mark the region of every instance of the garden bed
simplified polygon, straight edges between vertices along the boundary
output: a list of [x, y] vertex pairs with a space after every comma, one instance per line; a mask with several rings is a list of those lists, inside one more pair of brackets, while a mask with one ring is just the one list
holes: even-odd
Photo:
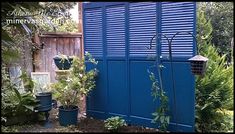
[[[52, 127], [50, 128], [46, 128], [42, 126], [43, 122], [38, 122], [34, 124], [18, 126], [5, 127], [3, 128], [2, 129], [3, 132], [83, 132], [87, 133], [92, 132], [108, 132], [104, 127], [104, 122], [105, 121], [91, 118], [81, 118], [77, 126], [68, 126], [66, 127], [60, 126], [58, 119], [59, 118], [56, 118], [55, 110], [54, 108], [51, 112], [50, 117], [49, 119], [52, 125]], [[157, 132], [157, 129], [148, 128], [139, 126], [123, 126], [117, 131], [120, 132]]]

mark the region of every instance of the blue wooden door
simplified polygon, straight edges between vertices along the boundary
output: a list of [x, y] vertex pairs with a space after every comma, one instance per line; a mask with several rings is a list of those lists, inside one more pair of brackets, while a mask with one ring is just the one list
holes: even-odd
[[[151, 93], [151, 83], [147, 69], [150, 69], [157, 74], [155, 69], [150, 67], [157, 61], [149, 57], [158, 57], [161, 65], [162, 63], [165, 67], [162, 72], [163, 78], [164, 89], [169, 97], [170, 115], [171, 117], [169, 130], [174, 131], [194, 131], [194, 78], [190, 71], [190, 67], [187, 59], [195, 55], [195, 42], [190, 35], [177, 35], [172, 44], [173, 68], [174, 79], [171, 78], [171, 68], [169, 58], [169, 50], [165, 39], [159, 38], [154, 39], [153, 45], [152, 49], [148, 49], [152, 37], [157, 33], [163, 33], [170, 38], [175, 32], [186, 31], [191, 32], [195, 34], [195, 3], [191, 2], [135, 2], [131, 3], [125, 2], [92, 2], [83, 4], [83, 22], [85, 51], [90, 52], [99, 62], [97, 66], [99, 73], [96, 83], [96, 87], [87, 98], [87, 115], [101, 119], [105, 119], [112, 116], [122, 116], [128, 123], [152, 127], [157, 127], [151, 121], [153, 117], [151, 115], [159, 105], [158, 102], [154, 102]], [[86, 68], [94, 68], [89, 63]], [[175, 84], [175, 92], [173, 92], [173, 81]]]

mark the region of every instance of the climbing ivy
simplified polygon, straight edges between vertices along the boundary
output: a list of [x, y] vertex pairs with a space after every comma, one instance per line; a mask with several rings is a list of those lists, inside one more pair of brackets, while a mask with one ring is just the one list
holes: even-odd
[[153, 100], [156, 101], [157, 97], [158, 98], [160, 102], [160, 105], [157, 109], [156, 107], [156, 111], [151, 114], [154, 116], [152, 123], [155, 123], [160, 125], [158, 126], [160, 130], [165, 132], [166, 131], [170, 121], [170, 116], [167, 115], [168, 110], [169, 112], [168, 103], [168, 95], [167, 97], [166, 92], [164, 92], [162, 84], [162, 77], [160, 72], [163, 67], [164, 67], [163, 65], [159, 65], [158, 67], [157, 65], [159, 77], [159, 83], [158, 80], [156, 78], [154, 73], [148, 70], [150, 79], [152, 82], [152, 86], [151, 91], [152, 89], [151, 95], [153, 96]]

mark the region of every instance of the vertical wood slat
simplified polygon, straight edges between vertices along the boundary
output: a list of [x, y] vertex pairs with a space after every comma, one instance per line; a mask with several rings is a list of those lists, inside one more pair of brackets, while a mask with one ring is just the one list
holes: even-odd
[[71, 40], [70, 49], [71, 53], [72, 51], [72, 55], [75, 55], [75, 39], [73, 37]]
[[51, 57], [50, 55], [51, 62], [50, 60], [51, 68], [50, 73], [51, 75], [50, 80], [51, 78], [51, 82], [55, 82], [55, 74], [56, 66], [54, 62], [53, 58], [57, 53], [56, 49], [57, 39], [56, 38], [52, 38], [51, 41], [52, 41], [50, 45], [51, 45]]
[[[45, 56], [44, 58], [45, 49], [41, 49], [40, 54], [40, 64], [39, 62], [40, 66], [39, 64], [40, 71], [38, 72], [44, 72], [45, 70]], [[46, 39], [42, 38], [42, 42], [44, 42], [44, 40]]]
[[61, 38], [57, 38], [57, 48], [58, 54], [63, 54], [64, 53], [63, 46], [63, 39]]
[[79, 46], [80, 50], [79, 55], [80, 53], [80, 57], [81, 59], [84, 53], [83, 40], [83, 38], [79, 38], [80, 42]]
[[36, 51], [34, 51], [33, 56], [34, 61], [33, 62], [34, 67], [35, 71], [38, 71], [39, 69], [39, 64], [38, 63], [40, 59], [39, 56], [40, 58], [40, 51], [38, 50]]
[[69, 40], [71, 39], [67, 38], [63, 38], [64, 44], [63, 43], [64, 49], [64, 54], [71, 56], [70, 55], [69, 48], [70, 50], [69, 45]]
[[50, 46], [51, 40], [46, 38], [43, 40], [45, 40], [45, 44], [47, 44], [46, 48], [45, 46], [44, 48], [45, 52], [44, 50], [45, 65], [45, 72], [48, 71], [49, 73], [50, 67], [50, 63], [49, 65], [50, 61], [50, 54], [51, 44]]
[[[44, 56], [46, 52], [45, 48], [46, 50], [45, 45], [43, 49], [42, 49], [40, 58], [42, 59], [40, 66], [40, 70], [42, 70], [39, 72], [44, 72], [46, 69], [46, 64], [45, 66], [46, 61], [45, 63], [46, 59], [45, 58], [47, 57]], [[42, 42], [46, 43], [45, 42], [45, 40], [47, 39], [43, 38], [42, 37]]]
[[81, 54], [82, 50], [81, 51], [82, 45], [81, 41], [82, 35], [80, 34], [45, 34], [40, 36], [40, 41], [45, 43], [44, 49], [42, 49], [35, 51], [33, 57], [34, 57], [35, 67], [35, 72], [50, 72], [50, 76], [51, 82], [55, 82], [55, 70], [57, 70], [57, 68], [54, 62], [53, 57], [59, 53], [69, 55], [75, 55], [81, 57], [82, 53]]
[[[53, 71], [52, 68], [52, 63], [51, 65], [52, 58], [50, 57], [53, 57], [51, 52], [52, 50], [51, 49], [52, 45], [51, 44], [53, 43], [53, 39], [50, 39], [46, 38], [46, 43], [47, 45], [46, 50], [47, 48], [47, 53], [45, 55], [47, 60], [46, 61], [47, 67], [46, 72], [52, 72]], [[51, 73], [50, 75], [52, 75]]]
[[74, 50], [75, 49], [74, 44], [74, 38], [70, 38], [70, 42], [69, 46], [70, 50], [69, 50], [71, 55], [75, 55]]
[[[40, 49], [38, 51], [37, 49], [38, 55], [38, 59], [36, 63], [38, 67], [37, 70], [38, 68], [38, 72], [42, 72], [42, 67], [41, 66], [44, 59], [42, 59], [44, 58], [40, 56], [42, 56], [42, 51], [44, 50]], [[41, 41], [43, 41], [43, 38], [41, 38]]]
[[81, 56], [80, 52], [81, 54], [80, 49], [80, 44], [81, 46], [80, 42], [80, 38], [75, 38], [75, 45], [74, 43], [75, 47], [75, 50], [74, 48], [75, 52], [75, 55], [80, 57]]
[[68, 41], [67, 46], [68, 55], [72, 56], [72, 54], [70, 50], [70, 41], [71, 43], [70, 39], [71, 41], [70, 37], [68, 40], [67, 38], [67, 43]]

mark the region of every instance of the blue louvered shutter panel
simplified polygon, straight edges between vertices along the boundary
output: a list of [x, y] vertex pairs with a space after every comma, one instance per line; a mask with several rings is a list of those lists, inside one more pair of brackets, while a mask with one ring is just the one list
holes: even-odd
[[[150, 49], [146, 48], [149, 47], [149, 43], [151, 39], [156, 33], [156, 24], [157, 26], [156, 17], [156, 3], [150, 2], [139, 2], [137, 3], [130, 3], [129, 8], [129, 34], [130, 52], [130, 56], [145, 57], [149, 55], [154, 55], [156, 54], [156, 50], [154, 49]], [[155, 42], [153, 45], [154, 48], [155, 44]]]
[[125, 9], [124, 5], [120, 5], [122, 6], [107, 7], [106, 10], [106, 28], [107, 52], [107, 56], [118, 57], [124, 57], [125, 55]]
[[[193, 2], [162, 2], [162, 6], [161, 25], [161, 32], [167, 36], [169, 38], [170, 38], [177, 32], [189, 32], [193, 33], [194, 29], [194, 9], [195, 11]], [[181, 58], [188, 59], [188, 58], [193, 56], [193, 38], [191, 35], [182, 33], [178, 35], [173, 39], [172, 44], [172, 57], [175, 58]], [[165, 58], [169, 57], [169, 50], [167, 41], [162, 37], [161, 44], [161, 55]]]
[[[195, 35], [196, 17], [196, 2], [93, 2], [89, 3], [83, 3], [83, 10], [84, 46], [85, 50], [91, 53], [99, 62], [96, 67], [99, 71], [99, 77], [96, 81], [96, 88], [87, 98], [87, 116], [102, 119], [107, 119], [107, 117], [119, 115], [129, 121], [129, 124], [136, 124], [151, 127], [158, 127], [151, 123], [152, 117], [151, 112], [160, 104], [157, 102], [153, 102], [151, 98], [151, 82], [148, 78], [148, 69], [156, 73], [156, 69], [151, 66], [156, 63], [151, 57], [156, 57], [160, 63], [166, 67], [161, 71], [164, 90], [168, 93], [169, 99], [169, 106], [170, 110], [168, 114], [172, 117], [170, 121], [169, 131], [175, 132], [194, 132], [195, 120], [194, 116], [195, 112], [194, 91], [195, 93], [195, 79], [192, 73], [188, 59], [195, 55], [195, 42], [193, 37], [188, 34], [181, 34], [176, 36], [172, 43], [172, 64], [169, 63], [169, 48], [167, 40], [162, 35], [161, 39], [158, 33], [164, 33], [169, 39], [178, 32], [190, 32]], [[95, 68], [93, 64], [86, 64], [87, 69]], [[152, 37], [153, 44], [150, 50], [149, 48]], [[173, 87], [178, 92], [174, 95]], [[173, 76], [169, 76], [174, 68]], [[176, 100], [171, 98], [175, 96]], [[176, 82], [172, 81], [173, 77]], [[185, 99], [181, 99], [183, 95]]]
[[97, 8], [93, 9], [89, 9], [85, 10], [84, 15], [85, 13], [85, 22], [86, 20], [84, 27], [85, 25], [85, 33], [84, 31], [85, 36], [85, 40], [86, 44], [85, 51], [87, 51], [92, 54], [95, 58], [100, 57], [102, 57], [103, 53], [103, 48], [102, 31], [102, 8]]

